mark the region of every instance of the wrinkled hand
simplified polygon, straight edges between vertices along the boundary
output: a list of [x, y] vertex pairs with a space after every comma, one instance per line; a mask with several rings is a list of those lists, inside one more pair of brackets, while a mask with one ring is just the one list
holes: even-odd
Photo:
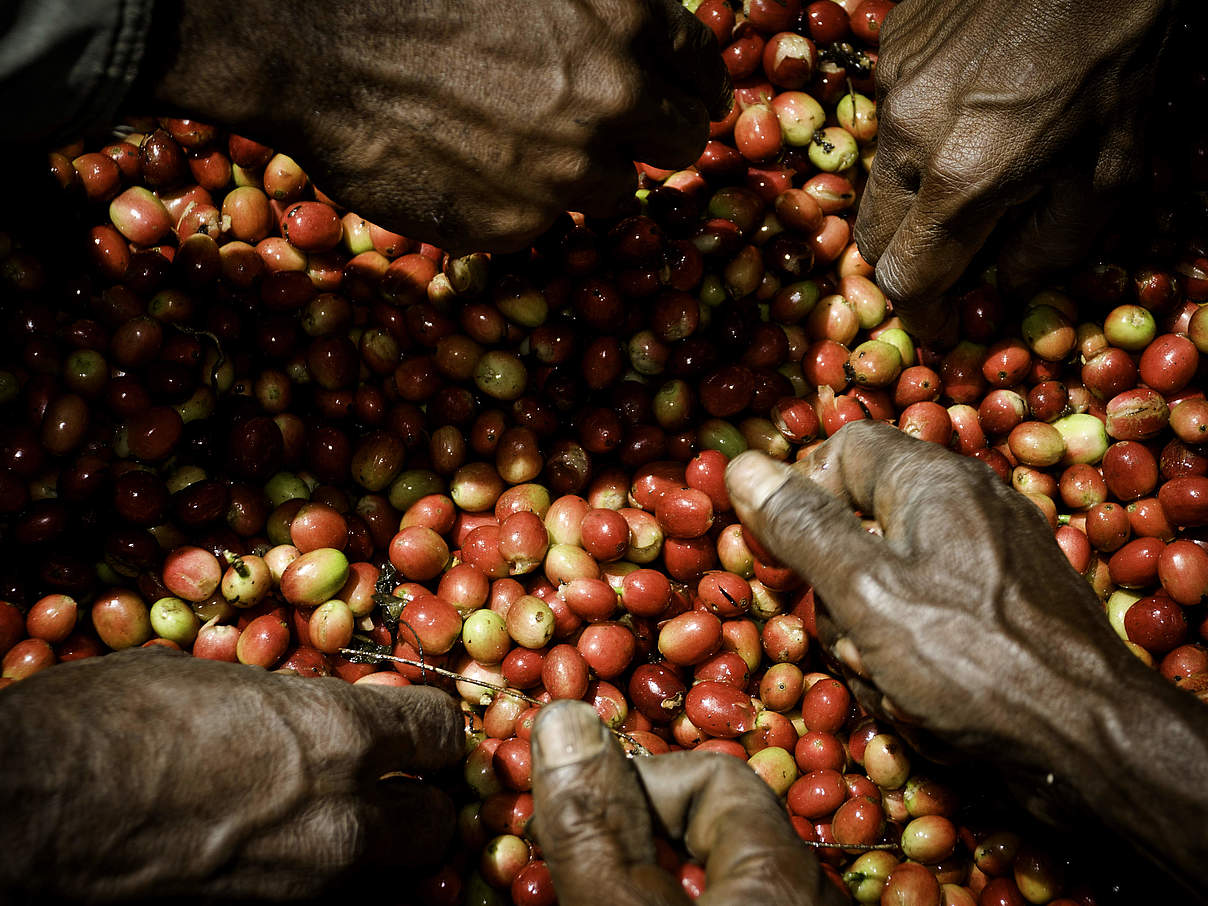
[[[1063, 822], [1094, 817], [1208, 902], [1202, 867], [1208, 857], [1208, 837], [1186, 831], [1208, 813], [1208, 709], [1135, 658], [1115, 636], [1091, 587], [1068, 563], [1038, 509], [979, 462], [914, 438], [883, 422], [863, 421], [847, 424], [793, 467], [755, 453], [742, 453], [727, 468], [727, 485], [736, 513], [774, 555], [811, 582], [819, 598], [818, 627], [821, 642], [854, 673], [850, 685], [866, 706], [894, 720], [912, 738], [926, 742], [930, 734], [1002, 771], [1033, 813]], [[852, 508], [876, 519], [882, 535], [867, 531]]]
[[522, 248], [566, 209], [610, 215], [636, 188], [633, 160], [666, 167], [686, 166], [697, 158], [707, 139], [709, 119], [723, 116], [730, 102], [728, 79], [712, 34], [675, 0], [442, 0], [422, 4], [405, 0], [335, 0], [296, 8], [270, 0], [182, 0], [167, 59], [150, 78], [156, 101], [244, 131], [295, 156], [324, 192], [373, 222], [453, 250]]
[[877, 151], [854, 230], [863, 257], [876, 264], [877, 282], [895, 302], [908, 328], [924, 339], [951, 336], [954, 315], [938, 301], [1001, 221], [1000, 281], [1007, 287], [1024, 285], [1045, 270], [1066, 266], [1087, 250], [1110, 207], [1113, 195], [1136, 176], [1141, 114], [1152, 90], [1157, 59], [1169, 26], [1170, 0], [1114, 0], [1038, 6], [1009, 0], [903, 0], [884, 21], [877, 72], [879, 131]]
[[707, 887], [697, 904], [773, 903], [788, 906], [832, 906], [846, 901], [820, 871], [818, 862], [795, 834], [782, 804], [762, 780], [737, 758], [715, 753], [679, 753], [627, 759], [588, 703], [565, 700], [547, 705], [538, 715], [532, 738], [534, 811], [537, 835], [562, 906], [592, 906], [603, 902], [620, 906], [686, 906], [691, 902], [675, 878], [657, 864], [652, 832], [656, 830], [684, 846], [689, 854], [707, 867]]
[[[1017, 744], [1020, 758], [1062, 718], [1061, 709], [1080, 706], [1074, 688], [1079, 682], [1132, 673], [1140, 665], [1114, 635], [1089, 584], [1070, 567], [1038, 509], [979, 462], [907, 436], [886, 423], [864, 421], [847, 425], [793, 468], [754, 454], [743, 454], [732, 463], [726, 477], [736, 512], [775, 555], [811, 583], [825, 606], [818, 619], [822, 641], [861, 675], [852, 681], [865, 704], [891, 717], [904, 717], [961, 749], [1000, 761], [1005, 743]], [[852, 511], [853, 507], [877, 520], [884, 536], [869, 533]]]
[[452, 802], [435, 789], [415, 781], [379, 781], [388, 772], [428, 773], [459, 760], [464, 750], [463, 721], [451, 698], [432, 688], [353, 686], [337, 679], [302, 679], [151, 648], [59, 665], [0, 692], [3, 768], [0, 777], [1, 824], [0, 895], [108, 902], [143, 897], [255, 898], [290, 899], [371, 889], [385, 872], [442, 858], [455, 821]]

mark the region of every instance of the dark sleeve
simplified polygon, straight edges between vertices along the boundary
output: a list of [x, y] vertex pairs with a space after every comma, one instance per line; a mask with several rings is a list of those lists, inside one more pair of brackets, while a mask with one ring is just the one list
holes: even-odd
[[24, 142], [48, 142], [70, 138], [112, 122], [120, 103], [130, 89], [144, 51], [154, 0], [0, 0], [0, 109], [4, 109], [8, 136]]

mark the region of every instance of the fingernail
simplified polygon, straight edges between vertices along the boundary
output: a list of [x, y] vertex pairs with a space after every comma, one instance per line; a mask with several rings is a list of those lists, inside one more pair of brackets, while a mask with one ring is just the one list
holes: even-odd
[[789, 477], [788, 467], [781, 464], [757, 452], [749, 451], [741, 454], [730, 463], [726, 471], [726, 482], [732, 499], [736, 500], [753, 510], [759, 510], [773, 494], [777, 492]]
[[592, 707], [584, 702], [564, 700], [547, 704], [538, 714], [531, 738], [534, 763], [547, 769], [554, 769], [586, 761], [596, 756], [609, 744], [610, 738], [607, 730]]
[[913, 715], [905, 711], [891, 698], [887, 695], [883, 694], [880, 702], [882, 710], [888, 718], [896, 722], [911, 725], [918, 725], [922, 723], [920, 719]]
[[867, 679], [868, 675], [858, 650], [850, 638], [845, 636], [838, 639], [831, 648], [835, 657], [856, 674]]

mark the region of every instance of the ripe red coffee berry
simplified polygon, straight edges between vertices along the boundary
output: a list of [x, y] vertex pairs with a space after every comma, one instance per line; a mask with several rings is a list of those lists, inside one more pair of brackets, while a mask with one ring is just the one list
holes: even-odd
[[305, 201], [295, 204], [287, 209], [281, 223], [282, 234], [295, 247], [305, 252], [322, 252], [335, 248], [340, 242], [343, 232], [342, 222], [334, 210], [328, 205], [320, 202]]
[[1157, 485], [1158, 477], [1158, 467], [1157, 460], [1147, 447], [1137, 441], [1118, 441], [1110, 446], [1104, 454], [1101, 463], [1103, 478], [1110, 492], [1120, 501], [1127, 502], [1150, 494]]
[[1199, 354], [1194, 344], [1187, 337], [1171, 333], [1157, 337], [1147, 346], [1141, 355], [1138, 371], [1141, 381], [1151, 388], [1163, 394], [1173, 393], [1186, 387], [1195, 375], [1199, 364]]
[[583, 546], [594, 559], [601, 563], [612, 562], [621, 558], [628, 549], [630, 541], [629, 525], [617, 511], [609, 509], [592, 509], [584, 516], [580, 525], [581, 542]]
[[697, 587], [697, 593], [702, 603], [713, 613], [724, 619], [739, 616], [750, 610], [752, 598], [751, 586], [746, 580], [730, 572], [722, 570], [709, 570], [701, 579]]
[[708, 494], [694, 488], [678, 488], [669, 490], [657, 501], [655, 508], [655, 516], [665, 533], [670, 536], [680, 538], [696, 538], [706, 533], [713, 523], [713, 504]]
[[842, 683], [834, 679], [822, 679], [815, 683], [805, 692], [801, 704], [802, 719], [809, 730], [834, 733], [845, 723], [849, 715], [851, 703], [851, 694]]
[[1124, 627], [1129, 639], [1152, 653], [1164, 654], [1186, 641], [1187, 627], [1182, 608], [1170, 598], [1164, 595], [1155, 595], [1139, 600], [1129, 607], [1124, 616]]
[[1208, 553], [1195, 542], [1180, 539], [1168, 543], [1158, 558], [1158, 578], [1166, 592], [1180, 605], [1191, 606], [1201, 603], [1208, 594]]

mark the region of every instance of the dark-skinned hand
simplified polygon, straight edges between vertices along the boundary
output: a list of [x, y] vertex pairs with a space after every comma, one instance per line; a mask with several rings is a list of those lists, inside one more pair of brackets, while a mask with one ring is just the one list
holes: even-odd
[[674, 877], [656, 863], [654, 831], [683, 846], [706, 869], [707, 886], [697, 903], [701, 906], [727, 906], [744, 903], [773, 903], [788, 906], [836, 906], [847, 901], [822, 873], [818, 861], [793, 831], [785, 810], [769, 787], [740, 760], [724, 754], [681, 752], [628, 759], [589, 704], [575, 701], [557, 701], [541, 709], [532, 734], [535, 830], [562, 906], [687, 906], [691, 901]]
[[[1064, 809], [1067, 817], [1096, 816], [1201, 894], [1208, 893], [1200, 867], [1208, 857], [1208, 837], [1184, 832], [1208, 811], [1208, 709], [1137, 660], [1114, 634], [1091, 587], [1068, 563], [1038, 509], [980, 462], [906, 435], [886, 423], [865, 420], [846, 425], [793, 467], [754, 453], [743, 453], [728, 466], [727, 483], [736, 512], [773, 555], [811, 582], [820, 601], [819, 637], [851, 671], [854, 690], [869, 708], [993, 765], [1036, 797], [1025, 803], [1037, 811]], [[881, 534], [869, 532], [852, 508], [877, 522]]]
[[1088, 249], [1120, 189], [1137, 176], [1142, 113], [1153, 89], [1157, 61], [1169, 28], [1171, 0], [1112, 0], [1045, 5], [1004, 0], [903, 0], [884, 20], [876, 72], [879, 126], [877, 151], [853, 231], [863, 257], [876, 264], [876, 278], [909, 329], [923, 340], [953, 339], [956, 315], [940, 300], [997, 227], [999, 279], [1004, 288], [1024, 287], [1042, 273], [1070, 264]]
[[457, 762], [464, 753], [464, 723], [450, 697], [427, 687], [355, 686], [334, 678], [310, 679], [195, 658], [162, 649], [140, 649], [56, 666], [0, 692], [3, 768], [0, 777], [1, 824], [0, 902], [55, 900], [105, 902], [186, 897], [202, 901], [244, 899], [294, 900], [371, 890], [387, 876], [397, 892], [399, 870], [441, 860], [455, 824], [453, 804], [441, 791], [417, 781], [378, 779], [394, 771], [420, 775]]
[[730, 106], [729, 81], [712, 33], [674, 0], [337, 0], [293, 6], [269, 0], [181, 0], [158, 19], [153, 42], [163, 49], [142, 80], [154, 105], [188, 112], [274, 145], [297, 159], [325, 194], [380, 225], [454, 251], [522, 249], [564, 210], [611, 215], [636, 189], [635, 159], [666, 168], [691, 165], [705, 145], [710, 118], [721, 118]]

